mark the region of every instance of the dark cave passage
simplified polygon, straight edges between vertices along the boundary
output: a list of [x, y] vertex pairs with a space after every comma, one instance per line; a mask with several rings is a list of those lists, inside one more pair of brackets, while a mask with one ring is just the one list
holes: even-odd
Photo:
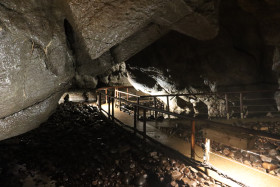
[[152, 0], [143, 0], [139, 1], [125, 0], [88, 1], [80, 0], [3, 0], [0, 4], [0, 152], [0, 186], [46, 187], [89, 186], [191, 186], [195, 187], [214, 186], [280, 186], [280, 73], [280, 0]]

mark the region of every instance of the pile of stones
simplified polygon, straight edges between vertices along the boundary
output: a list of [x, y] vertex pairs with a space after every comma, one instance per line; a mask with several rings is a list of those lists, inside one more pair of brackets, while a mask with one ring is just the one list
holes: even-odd
[[258, 122], [246, 122], [238, 121], [234, 123], [233, 122], [233, 126], [237, 126], [240, 127], [247, 128], [260, 131], [268, 132], [268, 133], [280, 135], [280, 121], [276, 121]]
[[154, 187], [159, 186], [226, 186], [209, 177], [199, 170], [187, 165], [172, 154], [164, 151], [153, 145], [147, 143], [140, 138], [118, 126], [107, 121], [99, 112], [97, 108], [82, 104], [76, 104], [69, 102], [60, 105], [55, 113], [43, 124], [38, 128], [25, 134], [5, 140], [0, 142], [0, 182], [1, 186], [11, 186], [15, 187], [19, 186], [57, 186], [61, 187], [82, 186], [150, 186]]
[[242, 150], [228, 146], [215, 142], [211, 142], [211, 150], [214, 152], [225, 156], [247, 165], [258, 169], [270, 174], [280, 177], [280, 140], [279, 142], [273, 141], [263, 138], [257, 138], [255, 142], [254, 149], [250, 151], [244, 150]]
[[[224, 156], [258, 169], [264, 172], [280, 177], [280, 141], [274, 141], [263, 138], [257, 138], [255, 141], [254, 147], [249, 151], [236, 148], [229, 146], [213, 141], [211, 141], [211, 151]], [[159, 129], [171, 136], [175, 136], [185, 140], [190, 143], [191, 131], [190, 127], [177, 126], [176, 128], [172, 127], [159, 127]], [[198, 128], [196, 132], [196, 144], [202, 147], [203, 139], [203, 135], [202, 130]]]

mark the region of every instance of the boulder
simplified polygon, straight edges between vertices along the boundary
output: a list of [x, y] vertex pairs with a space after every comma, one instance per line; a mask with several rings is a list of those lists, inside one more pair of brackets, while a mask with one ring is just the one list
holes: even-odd
[[173, 171], [172, 174], [172, 179], [175, 180], [180, 180], [182, 177], [183, 176], [182, 173], [181, 173], [178, 171]]
[[268, 154], [273, 157], [280, 154], [279, 153], [277, 150], [273, 149], [272, 149], [268, 151]]
[[[72, 77], [74, 76], [74, 60], [71, 49], [67, 45], [68, 39], [64, 25], [64, 14], [55, 1], [33, 1], [29, 0], [25, 1], [7, 1], [5, 0], [1, 2], [0, 11], [0, 36], [1, 40], [0, 51], [1, 55], [0, 72], [0, 95], [1, 99], [0, 108], [0, 118], [1, 122], [0, 129], [0, 139], [2, 139], [19, 134], [23, 133], [35, 127], [45, 120], [48, 115], [55, 109], [56, 103], [53, 98], [60, 99], [56, 94], [61, 94], [70, 86]], [[31, 114], [34, 123], [28, 124], [29, 119], [20, 121], [15, 118], [26, 118], [30, 110], [39, 106], [44, 108], [40, 111]], [[41, 106], [44, 102], [47, 106]], [[51, 97], [53, 102], [49, 103]], [[36, 119], [35, 115], [38, 115], [38, 119]], [[14, 128], [17, 126], [22, 126], [19, 128]], [[41, 118], [40, 115], [46, 115]], [[14, 118], [14, 120], [6, 120]]]
[[265, 162], [262, 164], [263, 168], [264, 168], [268, 170], [273, 170], [278, 168], [278, 166], [277, 165]]
[[271, 162], [272, 160], [273, 159], [264, 155], [260, 155], [261, 160], [264, 162]]

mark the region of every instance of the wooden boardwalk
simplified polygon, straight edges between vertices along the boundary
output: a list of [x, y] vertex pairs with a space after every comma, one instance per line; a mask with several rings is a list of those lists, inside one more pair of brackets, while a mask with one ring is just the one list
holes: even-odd
[[[280, 187], [280, 178], [267, 174], [261, 171], [243, 164], [219, 155], [214, 153], [210, 153], [210, 164], [212, 165], [220, 171], [246, 185], [254, 187]], [[146, 126], [147, 135], [157, 141], [183, 154], [188, 157], [190, 157], [191, 153], [190, 143], [176, 137], [170, 136], [156, 128], [157, 125], [164, 126], [168, 126], [168, 120], [164, 120], [163, 122], [147, 121], [147, 128]], [[133, 116], [119, 110], [119, 108], [115, 108], [114, 111], [115, 117], [123, 123], [132, 127], [133, 127]], [[217, 173], [210, 170], [209, 175], [214, 178], [231, 186], [240, 186], [235, 183], [218, 175]], [[202, 161], [203, 156], [203, 152], [201, 147], [197, 146], [195, 147], [196, 155], [196, 160]], [[143, 122], [137, 120], [137, 129], [141, 131], [143, 130]], [[101, 106], [104, 110], [108, 111], [108, 106], [109, 105], [105, 104]], [[190, 123], [188, 120], [186, 123]]]

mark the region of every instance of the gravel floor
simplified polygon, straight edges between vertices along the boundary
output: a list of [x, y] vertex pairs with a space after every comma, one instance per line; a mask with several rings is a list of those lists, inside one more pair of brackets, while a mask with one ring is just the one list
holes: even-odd
[[159, 186], [224, 186], [203, 173], [191, 167], [186, 165], [182, 162], [166, 155], [150, 145], [145, 143], [139, 138], [117, 126], [106, 121], [99, 113], [96, 108], [82, 104], [66, 103], [60, 105], [55, 113], [43, 124], [38, 128], [25, 134], [6, 140], [0, 142], [0, 187], [35, 186], [72, 186], [76, 187], [87, 186], [150, 186], [154, 187]]

